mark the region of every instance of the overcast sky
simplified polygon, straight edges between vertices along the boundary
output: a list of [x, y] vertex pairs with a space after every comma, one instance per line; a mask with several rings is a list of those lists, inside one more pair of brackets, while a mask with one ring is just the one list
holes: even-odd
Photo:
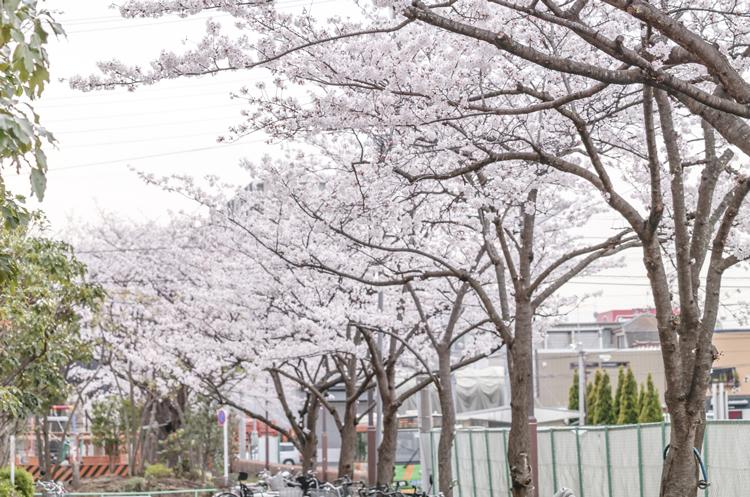
[[[247, 179], [237, 165], [241, 158], [273, 153], [273, 146], [263, 143], [264, 136], [252, 136], [233, 144], [218, 144], [216, 138], [241, 119], [240, 106], [229, 99], [229, 92], [245, 85], [250, 86], [264, 75], [261, 71], [222, 74], [218, 76], [170, 81], [131, 92], [124, 90], [84, 93], [69, 89], [67, 82], [58, 80], [72, 75], [96, 72], [96, 62], [116, 57], [127, 63], [146, 64], [164, 48], [178, 50], [201, 37], [206, 17], [124, 20], [110, 7], [110, 0], [78, 0], [65, 2], [65, 10], [57, 15], [68, 33], [67, 37], [53, 42], [49, 48], [53, 80], [37, 108], [46, 126], [54, 133], [59, 141], [57, 149], [49, 149], [49, 175], [47, 195], [42, 205], [55, 231], [64, 232], [71, 223], [95, 222], [101, 210], [133, 219], [165, 219], [169, 210], [197, 208], [181, 197], [144, 184], [129, 167], [159, 175], [178, 173], [198, 176], [215, 173], [233, 184]], [[635, 250], [626, 255], [626, 267], [607, 271], [605, 275], [577, 279], [562, 292], [568, 296], [601, 291], [570, 314], [570, 321], [591, 320], [594, 312], [615, 308], [651, 306], [650, 292], [642, 270], [639, 252]], [[304, 8], [326, 15], [352, 5], [349, 0], [276, 0], [289, 11]], [[737, 322], [731, 314], [739, 296], [750, 288], [750, 281], [744, 271], [734, 271], [725, 282], [732, 295], [722, 315], [726, 325]], [[613, 212], [598, 219], [585, 235], [593, 240], [610, 235], [624, 224]], [[26, 177], [8, 181], [18, 192], [29, 194]], [[214, 20], [227, 22], [231, 19], [225, 14], [214, 14]]]

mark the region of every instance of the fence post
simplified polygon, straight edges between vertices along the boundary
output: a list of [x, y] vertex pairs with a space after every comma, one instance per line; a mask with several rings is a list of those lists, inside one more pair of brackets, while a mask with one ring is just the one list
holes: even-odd
[[453, 445], [453, 449], [454, 459], [455, 465], [454, 478], [457, 483], [458, 495], [462, 497], [462, 491], [460, 474], [461, 472], [459, 464], [458, 443], [458, 434], [460, 433], [456, 432]]
[[432, 466], [432, 474], [430, 475], [432, 478], [432, 485], [435, 489], [435, 493], [439, 494], [440, 490], [439, 485], [439, 478], [437, 477], [438, 469], [436, 465], [435, 458], [435, 452], [436, 450], [434, 442], [434, 433], [432, 430], [429, 432], [430, 442], [430, 454]]
[[508, 496], [512, 497], [512, 485], [509, 467], [508, 456], [507, 457], [508, 452], [507, 441], [507, 430], [502, 430], [503, 438], [503, 444], [504, 456], [505, 464], [504, 464], [506, 472], [506, 477]]
[[475, 459], [474, 453], [473, 434], [474, 434], [473, 430], [468, 432], [470, 449], [471, 457], [472, 462], [471, 467], [472, 485], [473, 493], [472, 497], [478, 497], [477, 490], [476, 481], [475, 470], [473, 462]]
[[607, 471], [608, 493], [609, 497], [613, 497], [613, 492], [611, 464], [610, 438], [609, 433], [609, 426], [605, 426], [604, 430], [605, 436], [605, 443], [606, 461]]
[[661, 433], [662, 451], [663, 451], [666, 445], [665, 434], [665, 423], [664, 419], [662, 419], [661, 426]]
[[557, 468], [556, 461], [555, 434], [555, 430], [550, 428], [551, 457], [552, 472], [553, 482], [553, 492], [556, 492], [558, 489]]
[[577, 459], [579, 482], [579, 491], [580, 497], [585, 497], [583, 475], [583, 469], [581, 457], [580, 431], [578, 426], [575, 429], [576, 447]]
[[[709, 454], [709, 439], [708, 441], [709, 428], [708, 421], [706, 424], [704, 431], [704, 438], [703, 443], [704, 447], [702, 456], [707, 473], [709, 466], [708, 460]], [[709, 493], [708, 486], [704, 491], [704, 497], [708, 497]]]
[[644, 496], [643, 468], [642, 449], [641, 424], [637, 424], [637, 445], [638, 463], [639, 481], [640, 497]]
[[485, 444], [487, 459], [488, 474], [489, 496], [494, 497], [494, 494], [492, 480], [492, 469], [490, 452], [489, 439], [489, 433], [486, 428], [484, 431]]

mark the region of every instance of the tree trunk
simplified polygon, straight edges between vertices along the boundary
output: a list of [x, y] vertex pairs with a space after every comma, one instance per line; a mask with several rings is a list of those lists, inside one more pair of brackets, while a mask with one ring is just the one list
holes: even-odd
[[340, 433], [341, 441], [341, 445], [338, 468], [338, 477], [348, 476], [353, 478], [354, 463], [356, 452], [357, 432], [356, 434], [357, 414], [357, 402], [356, 401], [348, 401], [346, 405], [343, 420], [343, 425]]
[[698, 492], [698, 466], [693, 450], [695, 446], [698, 422], [691, 416], [685, 414], [678, 416], [673, 416], [671, 422], [670, 445], [663, 467], [660, 493], [660, 497], [696, 497]]
[[[13, 422], [10, 419], [0, 415], [0, 448], [9, 447], [11, 434], [16, 430]], [[8, 466], [10, 458], [9, 451], [4, 450], [0, 450], [0, 467]]]
[[71, 481], [71, 485], [73, 489], [79, 489], [81, 484], [80, 465], [81, 458], [80, 447], [80, 439], [77, 433], [74, 438], [75, 447], [71, 449], [71, 462], [72, 468]]
[[441, 429], [438, 447], [438, 462], [439, 490], [446, 497], [453, 497], [453, 477], [451, 461], [451, 453], [455, 436], [455, 409], [451, 375], [450, 352], [450, 342], [447, 347], [438, 350], [439, 372], [439, 383], [438, 394], [441, 410]]
[[378, 448], [377, 473], [377, 485], [389, 485], [393, 482], [397, 444], [398, 426], [397, 412], [398, 406], [383, 399], [383, 413], [382, 430], [383, 430], [381, 442]]
[[312, 471], [316, 469], [317, 463], [317, 422], [320, 405], [319, 401], [313, 396], [310, 401], [310, 405], [305, 417], [305, 433], [301, 448], [302, 468], [303, 472]]
[[512, 417], [508, 443], [508, 460], [511, 476], [513, 497], [535, 497], [536, 493], [533, 484], [531, 453], [531, 442], [529, 422], [529, 408], [533, 400], [531, 396], [532, 386], [532, 314], [527, 305], [517, 302], [515, 331], [515, 335], [511, 344], [505, 344], [508, 348], [508, 367], [511, 380], [511, 411]]

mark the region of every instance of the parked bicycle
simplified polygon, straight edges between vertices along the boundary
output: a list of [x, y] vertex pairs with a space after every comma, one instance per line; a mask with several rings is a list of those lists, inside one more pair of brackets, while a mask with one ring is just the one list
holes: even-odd
[[66, 489], [65, 489], [63, 484], [53, 480], [37, 480], [36, 485], [40, 490], [43, 497], [64, 497], [67, 493]]
[[213, 497], [264, 497], [267, 495], [269, 488], [266, 482], [265, 478], [261, 477], [257, 483], [253, 485], [246, 484], [249, 477], [248, 473], [244, 472], [240, 472], [237, 479], [238, 485], [229, 490], [222, 491]]

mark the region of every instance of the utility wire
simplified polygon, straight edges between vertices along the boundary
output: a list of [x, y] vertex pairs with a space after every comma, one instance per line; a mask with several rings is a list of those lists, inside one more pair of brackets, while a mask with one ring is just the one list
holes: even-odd
[[197, 152], [250, 144], [264, 141], [266, 139], [258, 139], [256, 140], [250, 140], [227, 143], [213, 146], [201, 147], [180, 150], [168, 152], [144, 155], [111, 160], [71, 165], [54, 168], [49, 170], [50, 173], [60, 171], [85, 168], [94, 167], [111, 164], [115, 164], [132, 161], [177, 155], [188, 153]]

